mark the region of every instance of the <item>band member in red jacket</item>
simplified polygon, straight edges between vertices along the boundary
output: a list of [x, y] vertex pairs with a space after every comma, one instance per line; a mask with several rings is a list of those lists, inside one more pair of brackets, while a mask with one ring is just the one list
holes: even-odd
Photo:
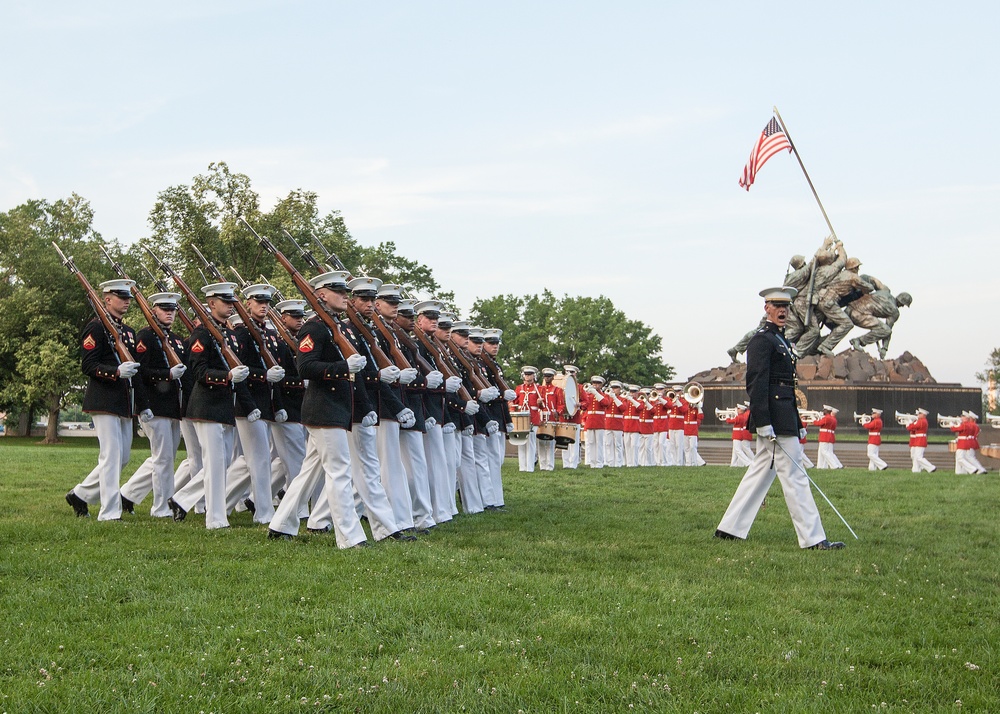
[[868, 441], [867, 452], [869, 459], [868, 471], [884, 470], [888, 468], [887, 463], [880, 458], [879, 454], [881, 442], [881, 432], [883, 425], [881, 416], [882, 410], [873, 407], [870, 421], [861, 424], [868, 432]]
[[736, 408], [737, 412], [736, 416], [725, 419], [727, 423], [732, 425], [732, 450], [731, 467], [748, 467], [754, 455], [749, 445], [752, 439], [747, 426], [749, 419], [748, 405], [744, 403], [738, 403]]
[[569, 414], [570, 406], [564, 391], [564, 409], [561, 420], [565, 423], [576, 424], [575, 439], [573, 443], [568, 444], [566, 449], [562, 451], [563, 468], [570, 469], [578, 468], [580, 460], [581, 443], [583, 439], [581, 430], [582, 418], [583, 387], [576, 382], [578, 370], [576, 366], [568, 364], [563, 366], [564, 373], [568, 376], [572, 376], [576, 391], [576, 407], [573, 415]]
[[625, 457], [625, 466], [630, 467], [638, 466], [640, 434], [639, 427], [642, 407], [639, 398], [639, 385], [629, 385], [627, 395], [623, 395], [624, 408], [623, 415], [623, 434]]
[[824, 415], [811, 425], [819, 428], [819, 444], [816, 468], [821, 469], [839, 469], [844, 467], [835, 454], [833, 446], [836, 440], [837, 421], [835, 415], [839, 410], [828, 405], [823, 405]]
[[675, 465], [680, 466], [685, 465], [684, 450], [684, 418], [687, 408], [687, 402], [682, 398], [683, 386], [674, 385], [673, 389], [675, 396], [670, 405], [670, 409], [668, 413], [668, 429], [669, 441]]
[[932, 473], [937, 469], [924, 455], [927, 444], [928, 422], [926, 418], [929, 412], [925, 409], [919, 407], [916, 411], [917, 419], [906, 426], [909, 436], [909, 443], [913, 473], [919, 473], [923, 470]]
[[604, 442], [605, 411], [610, 399], [602, 390], [606, 380], [598, 375], [594, 375], [584, 389], [584, 394], [580, 409], [584, 412], [583, 423], [586, 433], [586, 454], [587, 464], [592, 468], [603, 468], [605, 463]]
[[521, 371], [523, 382], [515, 388], [516, 397], [510, 406], [511, 412], [528, 412], [530, 417], [530, 430], [526, 442], [518, 447], [519, 472], [534, 472], [537, 444], [536, 435], [537, 429], [542, 423], [541, 414], [542, 396], [536, 381], [537, 369], [532, 366], [524, 366]]
[[607, 393], [609, 400], [605, 407], [605, 440], [604, 444], [606, 465], [610, 467], [625, 466], [624, 427], [624, 415], [626, 407], [630, 406], [622, 394], [623, 384], [617, 380], [612, 380], [609, 384], [610, 389]]
[[955, 469], [956, 474], [986, 474], [986, 470], [981, 464], [976, 456], [976, 452], [979, 448], [978, 436], [980, 430], [976, 422], [978, 415], [969, 411], [963, 411], [960, 425], [949, 428], [957, 434], [956, 464]]
[[654, 463], [660, 466], [674, 466], [672, 451], [669, 444], [669, 429], [668, 425], [669, 405], [664, 396], [667, 389], [665, 383], [656, 383], [652, 386], [656, 392], [656, 396], [653, 400], [654, 408], [654, 444], [653, 448], [654, 458]]
[[698, 439], [699, 425], [703, 421], [704, 415], [699, 404], [688, 404], [684, 419], [684, 425], [685, 465], [690, 466], [703, 466], [707, 463], [702, 458], [698, 452]]
[[[565, 407], [565, 400], [563, 390], [554, 384], [555, 370], [551, 368], [543, 368], [542, 373], [542, 383], [538, 385], [539, 395], [539, 411], [542, 423], [557, 422]], [[539, 470], [554, 471], [555, 457], [555, 439], [538, 439], [537, 447]]]

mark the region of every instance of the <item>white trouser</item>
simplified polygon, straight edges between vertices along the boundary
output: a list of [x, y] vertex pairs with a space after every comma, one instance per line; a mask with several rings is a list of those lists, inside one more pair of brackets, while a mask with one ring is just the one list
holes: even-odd
[[476, 470], [473, 436], [461, 433], [461, 458], [458, 470], [458, 489], [461, 494], [462, 507], [465, 513], [477, 513], [482, 512], [484, 505], [479, 486]]
[[484, 434], [473, 435], [473, 445], [476, 477], [483, 506], [496, 506], [497, 504], [493, 490], [492, 481], [490, 473], [490, 454], [493, 450], [490, 437]]
[[451, 425], [452, 429], [446, 431], [444, 425], [438, 425], [441, 430], [445, 458], [447, 463], [447, 481], [451, 493], [455, 493], [457, 489], [458, 470], [461, 458], [462, 445], [460, 432]]
[[452, 452], [451, 464], [454, 465], [454, 451], [451, 435], [445, 436], [442, 431], [442, 425], [426, 426], [426, 432], [420, 435], [424, 452], [426, 467], [422, 473], [416, 468], [406, 470], [412, 505], [414, 526], [421, 529], [434, 527], [437, 522], [434, 516], [434, 505], [430, 482], [436, 483], [439, 489], [447, 493], [451, 482], [449, 471], [448, 450]]
[[603, 468], [605, 462], [604, 451], [604, 429], [587, 429], [586, 434], [586, 456], [587, 464], [592, 468]]
[[685, 455], [685, 463], [689, 466], [703, 466], [707, 464], [698, 452], [698, 435], [684, 435]]
[[811, 460], [806, 453], [805, 449], [805, 445], [800, 443], [802, 448], [801, 453], [801, 458], [800, 462], [805, 469], [810, 469], [815, 467], [814, 463]]
[[749, 443], [741, 440], [732, 440], [732, 456], [730, 466], [733, 467], [745, 467], [749, 466], [753, 456], [748, 456], [747, 451], [744, 450], [743, 445]]
[[620, 467], [625, 465], [625, 456], [624, 435], [623, 431], [613, 430], [605, 430], [604, 451], [606, 465], [610, 467]]
[[625, 464], [628, 468], [638, 466], [638, 452], [639, 436], [638, 432], [626, 432], [623, 436], [623, 445]]
[[119, 486], [122, 470], [129, 462], [132, 436], [132, 419], [109, 414], [93, 414], [92, 418], [99, 443], [99, 455], [97, 465], [82, 482], [74, 487], [73, 492], [81, 499], [89, 504], [101, 504], [97, 520], [103, 521], [120, 519], [122, 512]]
[[183, 418], [180, 423], [180, 430], [185, 447], [186, 457], [177, 468], [173, 480], [175, 492], [185, 486], [192, 477], [202, 469], [202, 451], [195, 427], [195, 422]]
[[[779, 479], [801, 548], [808, 548], [826, 539], [825, 534], [816, 505], [811, 492], [808, 477], [800, 466], [802, 446], [795, 436], [778, 436], [774, 442], [758, 436], [754, 459], [740, 483], [718, 527], [719, 531], [742, 539], [746, 538], [760, 507], [775, 476]], [[773, 457], [774, 469], [770, 466]]]
[[684, 434], [682, 429], [675, 429], [668, 432], [673, 454], [675, 461], [675, 465], [680, 466], [686, 465], [684, 450]]
[[184, 488], [174, 494], [174, 500], [184, 511], [191, 511], [204, 497], [206, 510], [206, 528], [211, 529], [228, 527], [226, 500], [226, 475], [232, 456], [235, 433], [234, 427], [216, 422], [196, 421], [194, 424], [202, 451], [203, 468], [192, 477]]
[[236, 429], [246, 468], [231, 468], [227, 476], [226, 490], [227, 494], [227, 507], [231, 510], [242, 501], [249, 485], [250, 496], [255, 508], [253, 519], [255, 523], [268, 524], [274, 514], [270, 468], [270, 443], [267, 423], [263, 418], [251, 423], [246, 417], [236, 417]]
[[348, 436], [351, 447], [351, 472], [355, 490], [363, 505], [375, 540], [381, 540], [399, 530], [381, 482], [379, 461], [378, 463], [376, 427], [367, 427], [360, 424], [353, 424]]
[[489, 438], [493, 448], [490, 457], [490, 476], [492, 483], [495, 505], [499, 506], [503, 506], [505, 502], [504, 500], [502, 478], [502, 468], [506, 447], [506, 439], [502, 430], [500, 430]]
[[967, 449], [966, 461], [970, 474], [976, 474], [974, 473], [984, 474], [988, 472], [978, 459], [976, 455], [976, 449]]
[[533, 472], [536, 455], [537, 444], [536, 431], [537, 427], [531, 425], [525, 443], [517, 446], [519, 463], [519, 471], [526, 472]]
[[537, 439], [536, 435], [536, 447], [539, 469], [541, 471], [550, 471], [554, 470], [555, 460], [555, 443], [554, 439]]
[[301, 423], [293, 422], [275, 423], [270, 423], [270, 432], [273, 446], [286, 471], [284, 480], [278, 484], [278, 490], [287, 489], [301, 469], [305, 454], [306, 444], [306, 429]]
[[924, 456], [926, 447], [916, 446], [911, 446], [910, 451], [913, 473], [919, 473], [923, 470], [930, 472], [936, 471], [936, 467], [928, 460]]
[[[410, 497], [410, 508], [409, 523], [424, 528], [438, 524], [439, 513], [433, 498], [435, 486], [443, 482], [447, 475], [445, 471], [437, 472], [427, 455], [425, 437], [423, 433], [412, 430], [399, 430], [400, 453], [406, 481], [406, 487]], [[420, 517], [416, 515], [416, 502], [414, 498], [415, 492], [420, 500]], [[450, 518], [445, 511], [440, 515]]]
[[581, 432], [579, 425], [575, 425], [575, 437], [574, 442], [568, 445], [566, 449], [562, 451], [562, 461], [564, 469], [574, 469], [578, 468], [580, 462]]
[[[391, 507], [397, 526], [401, 529], [409, 529], [415, 526], [408, 473], [412, 469], [404, 469], [401, 444], [402, 434], [398, 422], [393, 420], [382, 420], [377, 429], [377, 451], [381, 474], [381, 482]], [[413, 465], [412, 470], [417, 471], [422, 465], [424, 481], [426, 478], [426, 466], [422, 458], [410, 460]]]
[[180, 439], [180, 425], [179, 420], [163, 417], [155, 417], [143, 425], [143, 430], [149, 438], [151, 454], [121, 489], [121, 495], [134, 503], [140, 503], [152, 490], [153, 500], [150, 514], [155, 517], [169, 517], [172, 513], [167, 501], [174, 495], [174, 462]]
[[867, 453], [869, 460], [868, 471], [884, 470], [888, 467], [887, 463], [881, 459], [879, 454], [880, 446], [876, 444], [867, 444]]
[[818, 447], [818, 456], [816, 466], [817, 469], [839, 469], [844, 467], [836, 456], [834, 452], [834, 444], [829, 442], [819, 442]]
[[653, 448], [655, 438], [653, 434], [640, 434], [640, 452], [639, 461], [641, 466], [656, 466]]
[[657, 462], [659, 466], [673, 466], [675, 462], [669, 442], [669, 433], [664, 431], [654, 433], [657, 452], [659, 454]]

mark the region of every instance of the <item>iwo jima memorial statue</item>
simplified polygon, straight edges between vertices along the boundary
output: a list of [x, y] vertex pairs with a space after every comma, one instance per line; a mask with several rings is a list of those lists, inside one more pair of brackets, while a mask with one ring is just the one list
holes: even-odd
[[[795, 349], [797, 377], [796, 394], [800, 409], [817, 410], [823, 405], [831, 405], [845, 414], [868, 412], [874, 407], [882, 409], [886, 415], [884, 431], [905, 431], [892, 414], [913, 414], [918, 407], [926, 408], [932, 415], [981, 411], [981, 390], [952, 383], [938, 383], [919, 359], [907, 351], [894, 359], [886, 359], [894, 325], [900, 318], [900, 309], [911, 306], [912, 298], [908, 292], [893, 293], [890, 287], [873, 275], [861, 273], [861, 260], [848, 254], [842, 242], [831, 235], [810, 260], [799, 254], [792, 257], [782, 284], [799, 290], [789, 312], [786, 336]], [[762, 325], [763, 321], [747, 333], [728, 352], [732, 364], [708, 370], [690, 377], [704, 387], [704, 411], [711, 415], [715, 408], [723, 410], [745, 400], [745, 364], [739, 361], [750, 339]], [[835, 352], [856, 326], [865, 332], [849, 340], [849, 348]], [[878, 353], [877, 359], [866, 350], [873, 345]], [[864, 429], [855, 424], [859, 433]]]

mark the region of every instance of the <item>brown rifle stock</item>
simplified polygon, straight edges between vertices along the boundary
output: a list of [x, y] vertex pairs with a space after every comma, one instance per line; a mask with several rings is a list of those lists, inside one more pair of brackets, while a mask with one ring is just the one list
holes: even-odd
[[119, 330], [105, 307], [103, 300], [90, 284], [88, 280], [76, 266], [71, 257], [66, 257], [56, 243], [52, 242], [63, 263], [78, 280], [83, 288], [92, 307], [108, 333], [113, 339], [116, 352], [121, 362], [134, 362], [135, 360], [124, 343]]
[[[415, 328], [415, 334], [420, 341], [432, 356], [438, 371], [439, 371], [447, 378], [455, 377], [462, 378], [456, 368], [444, 353], [436, 338], [428, 335], [419, 328]], [[473, 398], [463, 384], [458, 390], [457, 395], [464, 401], [469, 401]]]
[[205, 308], [198, 297], [176, 272], [164, 261], [159, 258], [147, 248], [148, 252], [162, 271], [173, 280], [175, 286], [184, 296], [192, 307], [197, 318], [213, 337], [226, 364], [232, 369], [242, 365], [239, 359], [226, 340], [225, 336], [215, 323], [214, 319]]

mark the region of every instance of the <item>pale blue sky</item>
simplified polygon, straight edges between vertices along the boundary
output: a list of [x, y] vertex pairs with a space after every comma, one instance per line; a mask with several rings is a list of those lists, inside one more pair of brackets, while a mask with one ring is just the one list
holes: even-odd
[[842, 3], [834, 4], [518, 2], [293, 2], [187, 0], [165, 4], [110, 2], [5, 2], [0, 12], [3, 31], [0, 118], [0, 211], [34, 197], [55, 200], [75, 191], [92, 201], [99, 232], [128, 242], [148, 232], [146, 219], [159, 190], [189, 180], [216, 160], [250, 176], [266, 207], [295, 187], [318, 191], [323, 212], [340, 208], [354, 236], [364, 244], [393, 239], [405, 255], [427, 262], [464, 307], [498, 292], [606, 295], [631, 317], [642, 319], [664, 337], [664, 357], [682, 377], [727, 362], [725, 351], [762, 315], [757, 291], [780, 281], [790, 255], [812, 252], [828, 231], [794, 157], [783, 154], [767, 163], [749, 194], [736, 185], [752, 145], [777, 104], [841, 239], [867, 272], [915, 298], [898, 325], [889, 356], [909, 350], [925, 361], [937, 379], [976, 386], [973, 375], [1000, 341], [995, 321], [1000, 224], [997, 139], [998, 7], [995, 3]]

